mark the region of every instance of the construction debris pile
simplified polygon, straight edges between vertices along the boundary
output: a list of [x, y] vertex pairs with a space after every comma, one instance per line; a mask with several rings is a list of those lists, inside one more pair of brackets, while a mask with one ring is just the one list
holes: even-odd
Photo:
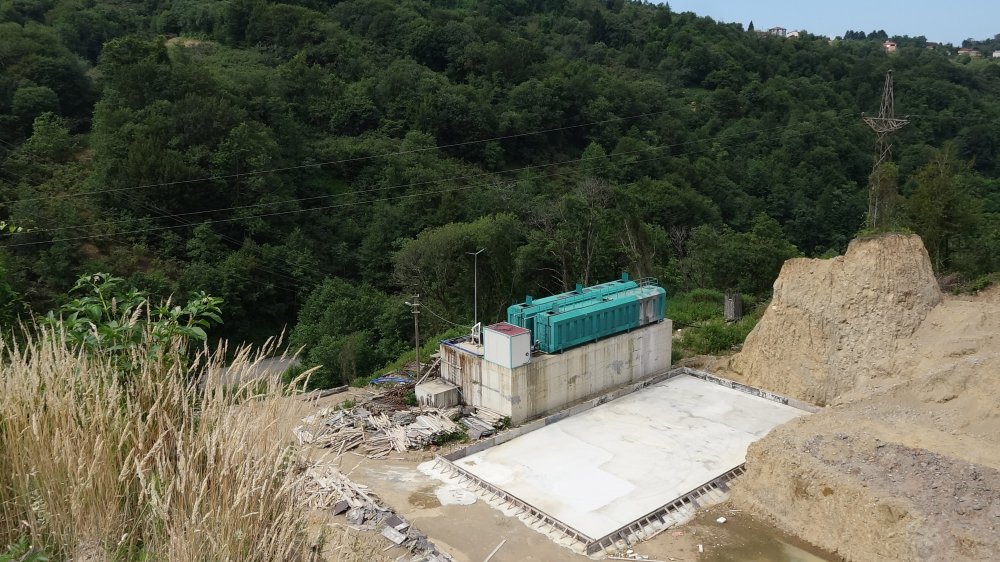
[[363, 485], [355, 483], [333, 466], [328, 464], [323, 464], [307, 468], [303, 491], [310, 506], [315, 509], [330, 510], [333, 515], [345, 515], [349, 525], [356, 530], [377, 531], [394, 544], [408, 550], [412, 556], [405, 560], [409, 562], [454, 562], [447, 554], [439, 552], [433, 543], [421, 532], [383, 503]]
[[434, 409], [425, 409], [418, 414], [405, 410], [394, 412], [391, 416], [384, 413], [374, 413], [363, 407], [335, 410], [327, 409], [303, 419], [303, 424], [293, 430], [300, 444], [310, 444], [339, 450], [338, 454], [360, 447], [368, 458], [386, 458], [392, 451], [403, 452], [409, 449], [417, 449], [444, 440], [450, 435], [460, 431], [460, 427], [450, 418], [459, 412], [444, 412]]
[[[632, 561], [655, 562], [663, 562], [663, 561], [651, 559], [648, 555], [643, 555], [636, 553], [631, 549], [626, 549], [607, 556], [609, 560], [625, 560]], [[670, 558], [670, 560], [674, 560], [674, 558]]]
[[308, 444], [337, 450], [338, 455], [359, 448], [367, 458], [377, 459], [386, 458], [392, 453], [438, 445], [455, 438], [467, 435], [471, 440], [493, 435], [507, 420], [498, 414], [480, 409], [476, 411], [459, 407], [442, 410], [426, 407], [410, 407], [405, 404], [406, 387], [400, 387], [371, 397], [362, 405], [333, 409], [328, 408], [307, 417], [293, 430], [300, 444]]

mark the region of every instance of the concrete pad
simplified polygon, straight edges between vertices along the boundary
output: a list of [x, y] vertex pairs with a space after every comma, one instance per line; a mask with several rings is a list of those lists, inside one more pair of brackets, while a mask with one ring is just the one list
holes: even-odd
[[527, 434], [500, 445], [455, 461], [456, 465], [502, 489], [596, 540], [618, 529], [744, 463], [748, 445], [764, 436], [773, 428], [807, 412], [687, 375], [681, 375]]

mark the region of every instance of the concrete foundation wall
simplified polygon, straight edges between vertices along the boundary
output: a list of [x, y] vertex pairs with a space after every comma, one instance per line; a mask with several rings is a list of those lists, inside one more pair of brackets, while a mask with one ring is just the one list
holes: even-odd
[[672, 321], [667, 320], [557, 354], [547, 354], [534, 357], [527, 365], [511, 369], [483, 360], [481, 356], [448, 344], [442, 345], [442, 378], [460, 387], [465, 404], [489, 409], [510, 417], [515, 424], [563, 409], [569, 404], [596, 396], [618, 386], [638, 381], [670, 369]]

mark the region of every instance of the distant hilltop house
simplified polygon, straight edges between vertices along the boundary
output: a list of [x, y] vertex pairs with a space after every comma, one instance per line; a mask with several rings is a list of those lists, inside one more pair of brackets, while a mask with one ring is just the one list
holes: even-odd
[[796, 38], [800, 37], [800, 31], [792, 31], [787, 33], [787, 37], [790, 38]]
[[895, 41], [887, 40], [883, 43], [883, 47], [886, 53], [893, 53], [897, 51], [897, 45]]
[[956, 52], [960, 56], [968, 56], [973, 58], [977, 58], [982, 56], [981, 52], [975, 49], [971, 48], [961, 48]]
[[992, 54], [992, 58], [996, 59], [1000, 59], [1000, 50], [994, 50]]
[[777, 36], [782, 37], [787, 37], [787, 29], [782, 27], [773, 27], [768, 30], [768, 34]]

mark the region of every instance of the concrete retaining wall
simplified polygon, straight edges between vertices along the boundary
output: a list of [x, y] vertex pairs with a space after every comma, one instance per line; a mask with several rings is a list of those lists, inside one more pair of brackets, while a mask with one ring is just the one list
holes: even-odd
[[442, 345], [442, 379], [460, 387], [465, 404], [487, 408], [510, 418], [515, 425], [560, 410], [571, 404], [597, 396], [616, 387], [640, 381], [670, 368], [672, 323], [669, 319], [661, 322], [556, 354], [537, 355], [526, 365], [511, 369], [489, 361], [458, 346]]

